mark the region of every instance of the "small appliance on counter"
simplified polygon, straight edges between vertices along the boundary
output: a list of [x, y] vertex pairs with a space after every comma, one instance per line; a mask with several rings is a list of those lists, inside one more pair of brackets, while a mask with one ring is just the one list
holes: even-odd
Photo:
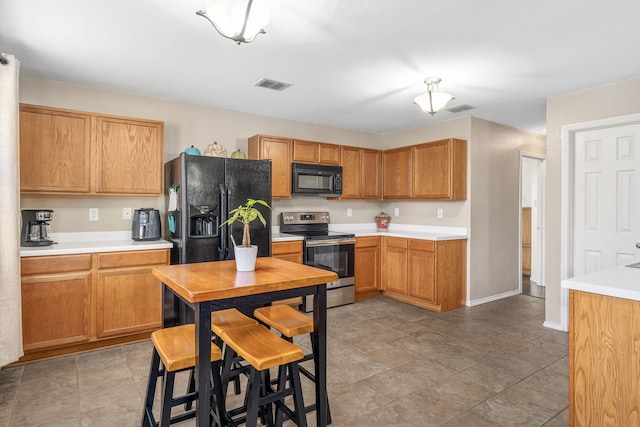
[[134, 210], [134, 215], [132, 223], [132, 232], [131, 239], [137, 241], [146, 241], [159, 240], [161, 237], [161, 230], [160, 215], [158, 209], [146, 208]]
[[50, 238], [51, 234], [49, 226], [49, 221], [51, 221], [53, 216], [53, 210], [44, 210], [22, 210], [21, 246], [47, 246], [56, 243]]

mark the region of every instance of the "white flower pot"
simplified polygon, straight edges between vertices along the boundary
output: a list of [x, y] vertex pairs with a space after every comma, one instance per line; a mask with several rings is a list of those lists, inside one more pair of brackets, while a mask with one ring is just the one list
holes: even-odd
[[254, 271], [256, 262], [258, 248], [255, 244], [250, 247], [235, 246], [234, 249], [236, 265], [237, 271]]

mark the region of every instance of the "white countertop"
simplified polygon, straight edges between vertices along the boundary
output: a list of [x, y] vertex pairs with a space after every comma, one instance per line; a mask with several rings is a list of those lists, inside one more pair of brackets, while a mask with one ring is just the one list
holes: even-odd
[[137, 241], [131, 240], [131, 231], [118, 231], [114, 232], [88, 232], [66, 233], [52, 233], [52, 239], [57, 243], [49, 246], [31, 247], [20, 247], [20, 253], [21, 257], [34, 256], [60, 255], [105, 252], [128, 251], [142, 250], [161, 249], [172, 248], [172, 243], [162, 239], [153, 241]]
[[[459, 227], [446, 227], [419, 225], [399, 224], [389, 224], [389, 231], [378, 231], [375, 223], [359, 223], [357, 224], [329, 224], [329, 230], [339, 232], [354, 233], [356, 237], [379, 236], [387, 236], [428, 240], [455, 240], [468, 238], [468, 232], [467, 228]], [[272, 241], [277, 242], [302, 240], [302, 236], [293, 235], [285, 233], [280, 233], [277, 225], [272, 228]]]
[[617, 266], [592, 273], [563, 280], [561, 284], [562, 288], [575, 290], [608, 296], [640, 301], [640, 269], [623, 266]]

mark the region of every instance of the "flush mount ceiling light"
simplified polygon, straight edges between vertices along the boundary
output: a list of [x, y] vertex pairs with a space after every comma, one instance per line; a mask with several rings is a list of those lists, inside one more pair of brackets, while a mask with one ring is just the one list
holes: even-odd
[[451, 94], [440, 92], [438, 84], [441, 82], [441, 78], [437, 77], [427, 77], [424, 81], [428, 88], [427, 93], [418, 96], [414, 99], [414, 103], [418, 104], [423, 111], [433, 116], [436, 113], [445, 108], [449, 101], [450, 101], [454, 98]]
[[223, 37], [233, 40], [239, 45], [241, 43], [248, 43], [254, 40], [258, 34], [265, 34], [264, 28], [269, 22], [270, 18], [270, 14], [261, 0], [209, 0], [204, 10], [197, 11], [196, 14], [201, 16], [208, 20]]

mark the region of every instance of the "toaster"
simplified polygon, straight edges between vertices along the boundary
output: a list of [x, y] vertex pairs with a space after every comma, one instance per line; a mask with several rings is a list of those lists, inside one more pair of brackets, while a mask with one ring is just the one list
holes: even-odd
[[157, 209], [147, 208], [134, 210], [134, 215], [132, 223], [132, 233], [131, 238], [136, 241], [144, 241], [159, 240], [161, 237], [161, 229], [160, 214]]

